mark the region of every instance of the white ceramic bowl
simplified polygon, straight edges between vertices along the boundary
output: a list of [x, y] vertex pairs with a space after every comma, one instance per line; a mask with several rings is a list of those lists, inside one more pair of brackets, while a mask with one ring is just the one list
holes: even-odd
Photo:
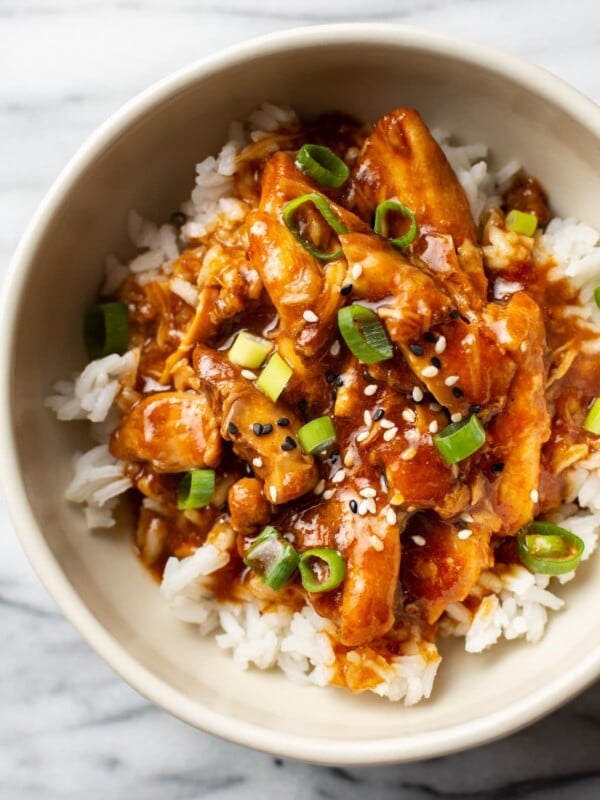
[[477, 657], [463, 654], [459, 643], [443, 644], [444, 657], [431, 701], [410, 708], [333, 689], [299, 688], [276, 673], [242, 672], [212, 642], [201, 640], [194, 628], [174, 620], [159, 598], [157, 587], [133, 556], [128, 532], [88, 533], [80, 511], [62, 500], [75, 448], [87, 446], [84, 425], [58, 423], [42, 403], [54, 381], [81, 367], [85, 360], [80, 333], [82, 312], [96, 295], [105, 254], [125, 248], [125, 215], [131, 206], [160, 221], [190, 191], [195, 163], [219, 147], [230, 119], [242, 117], [265, 100], [291, 105], [304, 115], [337, 108], [371, 120], [399, 105], [416, 106], [430, 124], [452, 130], [464, 142], [487, 142], [500, 160], [518, 159], [548, 187], [556, 211], [600, 226], [600, 109], [557, 79], [513, 57], [436, 34], [388, 25], [362, 24], [292, 30], [247, 43], [193, 65], [149, 89], [113, 117], [85, 144], [52, 188], [21, 243], [5, 287], [0, 326], [1, 433], [0, 470], [15, 526], [37, 573], [63, 611], [97, 652], [128, 682], [154, 702], [193, 725], [236, 742], [281, 755], [328, 763], [379, 763], [414, 759], [446, 753], [497, 738], [543, 715], [585, 687], [600, 674], [600, 562], [598, 556], [581, 567], [577, 580], [561, 589], [568, 609], [552, 617], [545, 639], [536, 646], [514, 641]]

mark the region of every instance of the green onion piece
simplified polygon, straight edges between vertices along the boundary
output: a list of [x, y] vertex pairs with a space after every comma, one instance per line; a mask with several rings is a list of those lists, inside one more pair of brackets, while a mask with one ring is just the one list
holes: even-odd
[[536, 214], [524, 212], [514, 209], [507, 214], [505, 221], [506, 230], [531, 237], [536, 232], [538, 221]]
[[446, 463], [450, 465], [460, 462], [478, 450], [486, 441], [485, 431], [479, 419], [475, 414], [471, 414], [468, 418], [448, 425], [437, 434], [433, 436], [434, 443]]
[[299, 568], [302, 584], [307, 591], [315, 593], [329, 591], [338, 587], [344, 579], [346, 568], [345, 560], [338, 551], [325, 547], [308, 549], [300, 555]]
[[359, 304], [354, 304], [338, 310], [338, 327], [345, 342], [354, 355], [363, 363], [368, 364], [375, 363], [392, 358], [393, 354], [392, 346], [384, 328], [376, 314], [369, 309]]
[[350, 171], [347, 165], [328, 147], [314, 144], [306, 144], [299, 151], [296, 158], [296, 163], [312, 179], [323, 186], [337, 188], [343, 185], [349, 177]]
[[600, 308], [600, 286], [599, 286], [595, 288], [594, 293], [594, 298], [597, 306]]
[[597, 435], [600, 434], [600, 398], [595, 398], [588, 412], [583, 424], [584, 429], [589, 432]]
[[584, 543], [578, 536], [567, 530], [547, 522], [534, 521], [519, 531], [517, 538], [517, 549], [520, 560], [531, 572], [540, 574], [557, 575], [563, 574], [571, 571], [577, 567], [581, 560], [584, 549]]
[[283, 358], [276, 351], [271, 357], [256, 381], [255, 385], [275, 403], [292, 376], [293, 370]]
[[246, 331], [241, 331], [237, 337], [233, 345], [229, 351], [229, 359], [234, 363], [245, 368], [254, 369], [260, 367], [273, 348], [271, 343]]
[[[418, 233], [418, 227], [415, 216], [411, 210], [398, 201], [389, 199], [382, 202], [378, 205], [375, 212], [374, 229], [376, 233], [387, 238], [391, 244], [398, 248], [404, 248], [411, 244], [415, 239]], [[400, 237], [394, 238], [387, 237], [387, 214], [390, 212], [398, 212], [411, 222], [408, 231]]]
[[215, 486], [215, 471], [212, 469], [199, 469], [189, 471], [183, 475], [179, 482], [177, 491], [178, 495], [177, 506], [179, 510], [186, 510], [200, 508], [209, 505], [213, 497]]
[[302, 234], [296, 222], [296, 212], [298, 208], [308, 202], [312, 203], [325, 221], [338, 235], [346, 233], [347, 229], [336, 216], [327, 200], [316, 192], [302, 195], [287, 203], [283, 209], [283, 221], [286, 226], [304, 248], [312, 255], [322, 261], [329, 261], [337, 259], [343, 256], [343, 251], [341, 247], [331, 253], [324, 252], [314, 247]]
[[308, 454], [312, 454], [324, 450], [336, 441], [337, 437], [336, 431], [332, 419], [328, 416], [323, 416], [314, 419], [302, 426], [298, 431], [297, 436], [304, 451]]
[[122, 355], [127, 349], [129, 335], [128, 314], [127, 306], [120, 302], [111, 302], [93, 306], [87, 313], [84, 320], [84, 340], [89, 357], [93, 360], [115, 353]]
[[243, 560], [245, 564], [262, 577], [263, 582], [273, 590], [278, 591], [285, 585], [298, 567], [299, 559], [299, 554], [292, 545], [280, 536], [278, 531], [273, 526], [267, 526], [253, 543]]

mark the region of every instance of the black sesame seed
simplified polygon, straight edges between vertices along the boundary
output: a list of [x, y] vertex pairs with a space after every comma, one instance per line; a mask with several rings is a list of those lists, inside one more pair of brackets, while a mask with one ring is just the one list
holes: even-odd
[[234, 435], [238, 433], [238, 427], [233, 422], [229, 422], [228, 425], [228, 432], [232, 435]]
[[452, 392], [454, 396], [458, 399], [462, 398], [464, 394], [464, 392], [458, 387], [456, 386], [452, 388]]
[[294, 439], [290, 436], [287, 436], [281, 446], [281, 449], [285, 451], [289, 451], [293, 450], [298, 446]]
[[277, 420], [277, 425], [281, 427], [286, 427], [290, 425], [290, 421], [289, 418], [285, 417], [281, 417], [281, 418]]
[[338, 459], [340, 454], [340, 450], [334, 450], [331, 454], [329, 460], [331, 463], [335, 463]]
[[257, 422], [252, 425], [252, 429], [255, 435], [258, 436], [262, 435], [263, 429], [263, 427], [261, 423]]
[[367, 370], [364, 370], [362, 374], [363, 380], [366, 382], [375, 382], [375, 379], [370, 374]]
[[331, 384], [335, 382], [336, 378], [336, 375], [332, 373], [328, 373], [326, 376], [326, 379], [327, 383]]
[[440, 359], [436, 356], [430, 358], [430, 360], [432, 365], [438, 369], [440, 369], [442, 365]]
[[431, 343], [435, 343], [436, 339], [435, 335], [430, 331], [426, 331], [423, 335], [423, 339], [428, 342]]
[[340, 289], [340, 295], [345, 296], [349, 295], [352, 290], [353, 286], [352, 284], [347, 284]]
[[504, 466], [505, 466], [503, 462], [499, 462], [491, 465], [491, 469], [493, 473], [499, 474], [500, 473], [504, 470]]
[[469, 406], [469, 409], [470, 413], [475, 414], [479, 413], [481, 409], [481, 405], [477, 404], [473, 404]]
[[458, 319], [460, 315], [459, 314], [458, 310], [454, 309], [450, 312], [450, 318], [454, 320]]
[[262, 435], [266, 435], [272, 432], [273, 430], [273, 425], [270, 423], [268, 423], [264, 425], [263, 424]]
[[418, 344], [419, 343], [410, 343], [409, 348], [413, 354], [417, 356], [421, 356], [424, 354], [424, 350], [423, 346]]
[[356, 513], [358, 509], [358, 505], [357, 500], [353, 499], [349, 501], [349, 505], [350, 509], [353, 513]]
[[384, 416], [385, 412], [383, 408], [379, 407], [373, 412], [372, 417], [373, 421], [377, 422], [378, 421]]
[[342, 387], [344, 384], [343, 378], [340, 376], [338, 376], [335, 382], [337, 387]]

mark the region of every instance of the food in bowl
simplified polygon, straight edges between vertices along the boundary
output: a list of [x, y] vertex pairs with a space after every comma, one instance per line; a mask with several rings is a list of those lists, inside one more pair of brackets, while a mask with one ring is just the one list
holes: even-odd
[[137, 515], [135, 544], [141, 559], [162, 581], [161, 592], [176, 616], [210, 634], [243, 666], [279, 667], [294, 680], [365, 690], [410, 704], [430, 695], [440, 659], [437, 636], [463, 635], [467, 652], [480, 652], [503, 637], [537, 641], [544, 632], [548, 610], [563, 606], [549, 582], [572, 579], [577, 564], [594, 550], [599, 519], [597, 435], [600, 431], [598, 311], [594, 276], [600, 268], [599, 234], [581, 223], [553, 218], [543, 186], [513, 163], [490, 175], [482, 145], [452, 146], [446, 133], [431, 133], [416, 111], [400, 107], [370, 127], [338, 113], [302, 123], [291, 110], [266, 103], [242, 126], [236, 124], [218, 156], [200, 162], [192, 198], [161, 227], [130, 213], [130, 236], [141, 251], [127, 265], [109, 257], [102, 301], [86, 317], [86, 338], [92, 362], [74, 380], [60, 382], [48, 403], [61, 419], [90, 419], [97, 445], [79, 457], [67, 498], [84, 504], [88, 527], [111, 527], [119, 496], [127, 492]]

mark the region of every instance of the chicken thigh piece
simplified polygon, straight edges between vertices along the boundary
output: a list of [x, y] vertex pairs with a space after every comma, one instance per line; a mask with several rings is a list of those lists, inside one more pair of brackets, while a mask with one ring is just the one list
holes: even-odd
[[[219, 396], [220, 404], [221, 437], [232, 442], [234, 453], [250, 465], [257, 476], [263, 481], [265, 497], [273, 504], [286, 503], [312, 490], [318, 481], [318, 473], [313, 457], [303, 453], [297, 439], [297, 433], [302, 423], [291, 410], [273, 402], [256, 387], [253, 382], [242, 376], [240, 368], [228, 362], [223, 354], [199, 344], [194, 351], [194, 368], [202, 383], [212, 388]], [[279, 427], [276, 421], [283, 417], [289, 419], [289, 426]], [[289, 442], [295, 445], [290, 449]]]

